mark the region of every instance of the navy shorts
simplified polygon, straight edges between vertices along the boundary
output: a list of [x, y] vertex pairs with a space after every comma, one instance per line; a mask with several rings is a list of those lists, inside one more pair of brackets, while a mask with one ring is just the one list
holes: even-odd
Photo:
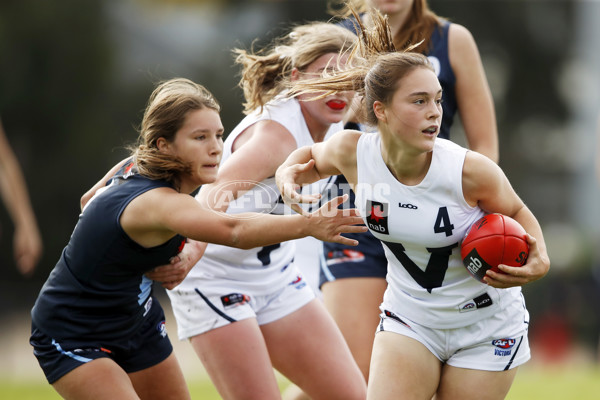
[[83, 338], [65, 340], [53, 338], [40, 331], [33, 323], [30, 343], [34, 349], [34, 353], [49, 383], [53, 383], [72, 370], [92, 360], [105, 357], [112, 359], [127, 373], [139, 371], [153, 366], [165, 360], [172, 352], [173, 348], [166, 331], [164, 311], [156, 299], [153, 299], [153, 305], [137, 333], [131, 337], [115, 340], [104, 341], [98, 340], [87, 340]]
[[327, 282], [343, 278], [370, 277], [386, 278], [387, 272], [387, 260], [381, 242], [368, 231], [367, 232], [355, 234], [344, 234], [344, 236], [359, 240], [358, 246], [347, 246], [335, 243], [323, 242], [324, 256], [321, 261], [321, 267], [319, 288]]

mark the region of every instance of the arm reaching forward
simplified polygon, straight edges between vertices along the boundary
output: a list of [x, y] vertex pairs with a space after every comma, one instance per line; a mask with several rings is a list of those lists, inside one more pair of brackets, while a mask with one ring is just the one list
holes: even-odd
[[299, 190], [303, 184], [309, 184], [333, 175], [343, 174], [352, 187], [356, 182], [356, 146], [361, 133], [357, 131], [345, 130], [337, 133], [328, 140], [309, 147], [303, 147], [295, 150], [277, 170], [276, 175], [276, 182], [285, 203], [298, 213], [306, 215], [298, 203], [311, 203], [319, 200], [320, 195], [301, 195]]

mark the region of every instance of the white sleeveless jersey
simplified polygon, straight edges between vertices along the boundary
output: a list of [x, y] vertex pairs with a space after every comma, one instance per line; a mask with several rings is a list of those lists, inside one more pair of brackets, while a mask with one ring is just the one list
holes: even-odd
[[370, 230], [382, 242], [388, 262], [387, 287], [381, 308], [432, 328], [448, 329], [465, 326], [492, 315], [511, 301], [522, 301], [519, 287], [508, 289], [496, 289], [482, 283], [471, 277], [462, 263], [460, 252], [460, 244], [470, 226], [485, 213], [478, 207], [471, 207], [464, 198], [462, 190], [462, 170], [467, 149], [444, 139], [436, 138], [430, 167], [424, 179], [417, 185], [407, 186], [399, 182], [388, 169], [381, 155], [379, 134], [362, 134], [357, 145], [357, 172], [356, 205]]
[[[180, 286], [181, 288], [197, 286], [199, 279], [211, 279], [211, 287], [222, 284], [222, 290], [231, 290], [231, 281], [235, 281], [235, 287], [241, 290], [247, 288], [256, 294], [269, 293], [288, 284], [297, 277], [297, 269], [288, 267], [293, 260], [295, 251], [294, 240], [274, 245], [246, 250], [209, 243], [205, 253]], [[257, 110], [243, 119], [228, 136], [225, 142], [221, 164], [225, 164], [232, 153], [232, 146], [236, 138], [250, 126], [262, 120], [272, 120], [284, 126], [294, 138], [299, 147], [315, 144], [304, 120], [298, 99], [279, 96], [264, 107], [262, 113]], [[273, 176], [264, 180], [237, 199], [230, 202], [227, 214], [233, 214], [252, 212], [276, 214], [295, 214], [282, 201]], [[344, 127], [341, 122], [331, 126], [325, 139]]]

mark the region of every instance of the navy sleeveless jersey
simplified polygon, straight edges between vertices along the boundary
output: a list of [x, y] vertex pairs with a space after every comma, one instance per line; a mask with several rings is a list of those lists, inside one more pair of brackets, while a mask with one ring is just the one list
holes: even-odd
[[[448, 34], [451, 23], [446, 20], [442, 20], [441, 25], [434, 29], [432, 33], [429, 51], [425, 54], [430, 60], [435, 69], [436, 74], [443, 89], [442, 101], [443, 113], [442, 122], [438, 136], [442, 138], [449, 139], [450, 135], [450, 131], [457, 109], [457, 101], [455, 95], [455, 85], [456, 79], [450, 64], [448, 49]], [[338, 24], [356, 34], [358, 34], [354, 16], [338, 22]]]
[[443, 89], [442, 98], [443, 100], [442, 105], [443, 111], [442, 122], [438, 137], [449, 139], [450, 135], [450, 129], [453, 123], [457, 108], [457, 103], [455, 89], [456, 78], [450, 64], [448, 49], [448, 35], [450, 24], [448, 21], [444, 21], [440, 27], [434, 30], [431, 36], [431, 46], [429, 51], [426, 55], [430, 60], [434, 66], [439, 81]]
[[152, 281], [142, 275], [156, 266], [167, 264], [182, 248], [185, 238], [178, 234], [162, 245], [150, 248], [144, 248], [129, 238], [122, 228], [119, 221], [123, 210], [134, 198], [151, 189], [171, 186], [165, 181], [149, 179], [129, 172], [112, 179], [109, 185], [97, 193], [81, 214], [69, 241], [56, 265], [41, 290], [32, 311], [32, 322], [41, 331], [56, 339], [112, 340], [125, 338], [137, 331], [152, 302]]

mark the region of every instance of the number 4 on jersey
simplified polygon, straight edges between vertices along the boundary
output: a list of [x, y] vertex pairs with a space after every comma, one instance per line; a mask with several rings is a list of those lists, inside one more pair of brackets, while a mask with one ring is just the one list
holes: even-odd
[[[430, 256], [425, 272], [406, 255], [404, 246], [400, 243], [392, 242], [387, 242], [382, 240], [381, 242], [389, 249], [400, 262], [415, 281], [430, 293], [433, 289], [441, 286], [443, 282], [448, 265], [448, 262], [453, 249], [458, 247], [458, 243], [439, 248], [427, 248]], [[445, 233], [446, 236], [451, 236], [454, 226], [450, 221], [449, 215], [446, 207], [440, 207], [433, 228], [435, 233]]]
[[438, 214], [435, 221], [434, 230], [435, 233], [440, 233], [444, 232], [447, 237], [451, 236], [454, 228], [454, 225], [450, 221], [449, 215], [446, 206], [439, 208]]

